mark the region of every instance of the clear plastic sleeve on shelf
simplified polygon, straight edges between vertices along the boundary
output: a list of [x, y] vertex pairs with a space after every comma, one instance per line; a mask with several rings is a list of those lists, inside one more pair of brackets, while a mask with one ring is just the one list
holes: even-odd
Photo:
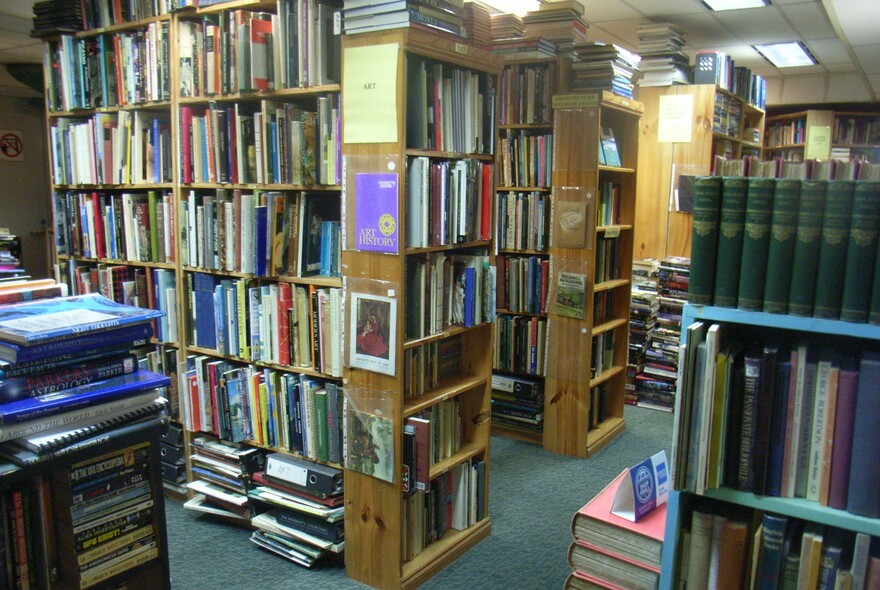
[[346, 468], [393, 483], [397, 481], [397, 474], [394, 468], [395, 445], [394, 424], [394, 393], [358, 386], [347, 386], [345, 390], [346, 432], [347, 442], [344, 460]]
[[398, 337], [398, 286], [389, 282], [366, 279], [346, 279], [345, 290], [347, 295], [346, 322], [344, 329], [346, 336], [346, 366], [355, 369], [359, 369], [394, 376], [397, 371]]
[[350, 251], [396, 254], [400, 253], [401, 219], [400, 197], [402, 156], [398, 155], [363, 155], [359, 156], [345, 156], [343, 163], [343, 250]]
[[596, 228], [596, 195], [593, 189], [576, 186], [558, 186], [553, 188], [553, 200], [551, 242], [551, 247], [562, 248], [576, 248], [592, 250]]

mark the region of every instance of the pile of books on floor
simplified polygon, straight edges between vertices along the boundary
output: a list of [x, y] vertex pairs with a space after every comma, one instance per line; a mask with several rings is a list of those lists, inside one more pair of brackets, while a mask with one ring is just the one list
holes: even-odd
[[379, 2], [372, 0], [345, 0], [343, 7], [343, 26], [345, 34], [353, 34], [414, 26], [423, 27], [435, 32], [439, 31], [459, 36], [463, 35], [463, 22], [464, 0], [387, 0]]
[[42, 299], [0, 307], [0, 424], [0, 455], [16, 464], [26, 465], [99, 444], [122, 433], [144, 431], [167, 421], [167, 401], [163, 394], [170, 383], [169, 377], [138, 369], [137, 357], [129, 352], [135, 345], [144, 344], [153, 333], [153, 322], [162, 312], [119, 304], [98, 294]]
[[256, 528], [250, 539], [260, 547], [305, 567], [311, 567], [320, 559], [326, 557], [339, 557], [344, 548], [343, 471], [327, 465], [311, 462], [281, 453], [270, 453], [266, 459], [265, 470], [253, 473], [253, 485], [247, 495], [258, 504], [260, 510], [268, 509], [252, 518], [251, 524]]
[[653, 390], [649, 387], [654, 378], [644, 373], [645, 354], [650, 348], [659, 310], [659, 261], [651, 259], [634, 259], [632, 270], [633, 280], [631, 290], [629, 344], [625, 397], [626, 403], [652, 405]]
[[575, 59], [572, 65], [572, 74], [571, 89], [608, 90], [617, 95], [629, 98], [633, 98], [633, 76], [638, 70], [640, 59], [638, 55], [618, 45], [595, 42], [575, 44], [573, 48]]
[[566, 0], [539, 4], [537, 10], [529, 11], [522, 19], [525, 29], [525, 37], [541, 37], [554, 44], [559, 54], [568, 54], [574, 45], [587, 42], [587, 34], [588, 24], [583, 20], [584, 6], [579, 0]]
[[21, 251], [20, 242], [17, 236], [10, 234], [8, 230], [4, 228], [0, 228], [0, 281], [23, 279], [26, 273], [20, 262]]
[[191, 470], [194, 479], [185, 485], [197, 494], [184, 504], [185, 508], [248, 522], [255, 513], [254, 506], [247, 495], [253, 484], [253, 474], [265, 467], [265, 453], [253, 447], [247, 447], [204, 436], [199, 436], [192, 439], [191, 446], [193, 452], [190, 456]]
[[543, 429], [544, 394], [543, 380], [526, 378], [501, 374], [492, 374], [492, 423], [506, 429], [534, 433], [541, 433]]
[[656, 588], [659, 580], [661, 555], [666, 519], [666, 504], [661, 504], [635, 523], [611, 513], [614, 496], [618, 486], [625, 481], [623, 472], [574, 515], [571, 527], [573, 538], [568, 554], [568, 561], [572, 571], [564, 585], [565, 590], [588, 590], [598, 588]]
[[685, 43], [683, 31], [675, 25], [668, 23], [644, 23], [638, 25], [637, 34], [639, 39], [638, 52], [641, 58], [639, 66], [642, 75], [638, 82], [638, 86], [666, 86], [689, 83], [689, 58], [682, 50]]
[[682, 257], [667, 257], [660, 262], [659, 273], [658, 315], [650, 346], [646, 349], [643, 376], [639, 381], [639, 388], [651, 392], [650, 396], [645, 396], [645, 406], [673, 410], [677, 382], [682, 314], [688, 290], [690, 259]]

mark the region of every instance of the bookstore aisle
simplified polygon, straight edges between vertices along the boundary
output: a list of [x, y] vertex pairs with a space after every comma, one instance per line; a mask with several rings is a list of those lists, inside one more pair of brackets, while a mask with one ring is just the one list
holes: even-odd
[[[625, 409], [626, 430], [588, 462], [546, 452], [534, 445], [496, 436], [491, 438], [493, 468], [490, 501], [493, 530], [489, 536], [421, 587], [429, 589], [473, 589], [477, 580], [480, 588], [517, 588], [533, 590], [561, 588], [570, 570], [566, 558], [571, 539], [571, 516], [624, 469], [663, 449], [670, 453], [672, 414], [628, 405]], [[329, 562], [312, 570], [300, 568], [259, 549], [248, 540], [250, 533], [239, 526], [185, 510], [179, 504], [169, 501], [166, 508], [173, 590], [198, 590], [211, 587], [232, 590], [258, 589], [267, 590], [296, 588], [302, 590], [367, 588], [345, 576], [344, 567]]]

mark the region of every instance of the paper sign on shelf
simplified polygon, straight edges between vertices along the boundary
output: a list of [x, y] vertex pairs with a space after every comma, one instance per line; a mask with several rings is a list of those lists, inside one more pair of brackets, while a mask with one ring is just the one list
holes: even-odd
[[654, 509], [667, 501], [669, 472], [665, 450], [660, 452], [634, 466], [624, 470], [625, 475], [615, 493], [611, 513], [631, 521], [636, 522]]

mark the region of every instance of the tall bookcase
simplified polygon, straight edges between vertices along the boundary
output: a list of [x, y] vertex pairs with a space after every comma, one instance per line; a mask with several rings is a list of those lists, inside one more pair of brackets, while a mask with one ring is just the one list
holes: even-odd
[[[684, 492], [681, 485], [670, 491], [662, 558], [660, 588], [667, 589], [678, 587], [682, 573], [681, 557], [686, 541], [685, 531], [689, 529], [693, 512], [697, 509], [714, 514], [746, 514], [773, 514], [802, 521], [874, 536], [880, 535], [880, 520], [839, 509], [800, 497], [786, 497], [762, 495], [729, 487], [726, 482], [725, 486], [707, 488], [703, 492], [690, 487]], [[808, 342], [809, 346], [817, 349], [827, 347], [850, 351], [875, 350], [880, 333], [876, 326], [838, 321], [734, 310], [725, 308], [687, 304], [684, 309], [683, 328], [697, 322], [720, 324], [727, 340], [775, 344]], [[691, 444], [698, 444], [692, 439], [697, 433], [686, 418], [676, 417], [675, 439], [681, 442], [683, 433], [691, 437]], [[682, 459], [673, 465], [676, 471], [697, 469], [696, 461]], [[710, 443], [710, 452], [705, 458], [710, 466], [722, 459], [717, 447]], [[852, 448], [854, 457], [859, 446], [868, 443], [854, 435]], [[682, 346], [687, 345], [688, 334], [682, 329]], [[842, 444], [844, 438], [834, 435], [833, 445]], [[687, 457], [689, 447], [681, 447], [680, 456]], [[745, 550], [747, 555], [751, 552], [752, 542], [750, 537]], [[754, 525], [760, 524], [760, 518], [755, 518]], [[677, 480], [680, 473], [672, 475]], [[799, 536], [792, 543], [800, 542]], [[749, 559], [757, 559], [753, 553]]]
[[[548, 339], [544, 411], [544, 449], [587, 458], [608, 443], [625, 428], [623, 416], [634, 226], [641, 104], [604, 91], [599, 93], [560, 94], [553, 98], [554, 120], [553, 210], [551, 223], [549, 297], [550, 335]], [[611, 156], [616, 152], [619, 162]]]
[[[492, 312], [488, 266], [492, 255], [490, 194], [495, 134], [495, 94], [500, 67], [494, 56], [442, 36], [411, 28], [394, 31], [346, 36], [343, 40], [344, 100], [366, 100], [385, 113], [346, 110], [344, 157], [345, 222], [342, 259], [350, 317], [346, 338], [347, 364], [344, 375], [349, 412], [349, 451], [357, 454], [362, 446], [352, 437], [358, 424], [385, 423], [392, 462], [383, 480], [352, 464], [346, 468], [346, 566], [349, 577], [380, 588], [415, 587], [490, 533], [488, 501]], [[405, 427], [417, 416], [424, 416], [446, 451], [432, 461], [427, 474], [432, 494], [402, 492]], [[462, 465], [472, 479], [471, 515], [459, 530], [425, 521], [426, 499], [442, 497], [445, 481], [460, 481]], [[458, 192], [443, 206], [445, 193], [428, 187], [418, 168], [426, 166], [444, 176], [458, 168], [477, 169], [489, 184]], [[397, 317], [385, 334], [390, 355], [361, 344], [360, 335], [373, 316], [385, 316], [378, 322], [388, 324], [389, 312]], [[452, 413], [453, 433], [441, 434], [443, 421]], [[463, 311], [443, 309], [464, 296]], [[392, 236], [396, 226], [398, 239], [374, 241], [369, 236]], [[389, 214], [372, 221], [370, 211]], [[450, 101], [463, 108], [454, 115]], [[366, 71], [379, 62], [382, 70]], [[460, 292], [459, 276], [466, 281]]]
[[801, 161], [808, 159], [862, 159], [876, 163], [880, 157], [880, 113], [874, 112], [836, 111], [816, 109], [809, 109], [805, 111], [768, 116], [766, 126], [764, 152], [767, 157], [779, 157], [784, 160]]
[[498, 293], [495, 326], [495, 354], [493, 365], [496, 378], [508, 383], [519, 377], [539, 386], [522, 402], [493, 392], [493, 433], [542, 444], [544, 356], [548, 325], [547, 321], [551, 198], [553, 151], [553, 121], [552, 96], [568, 86], [569, 62], [558, 57], [538, 60], [508, 60], [502, 70], [500, 87], [498, 168], [497, 172], [495, 233]]
[[[634, 253], [635, 258], [663, 259], [668, 256], [690, 257], [692, 214], [670, 209], [670, 192], [679, 174], [695, 175], [712, 173], [714, 157], [740, 158], [746, 155], [760, 156], [764, 134], [764, 111], [740, 97], [712, 84], [661, 87], [639, 87], [637, 97], [645, 109], [641, 122], [640, 161], [641, 167], [637, 190], [638, 195], [635, 219], [638, 231]], [[663, 123], [672, 123], [664, 130], [676, 132], [675, 138], [669, 136], [661, 137], [660, 128]]]

